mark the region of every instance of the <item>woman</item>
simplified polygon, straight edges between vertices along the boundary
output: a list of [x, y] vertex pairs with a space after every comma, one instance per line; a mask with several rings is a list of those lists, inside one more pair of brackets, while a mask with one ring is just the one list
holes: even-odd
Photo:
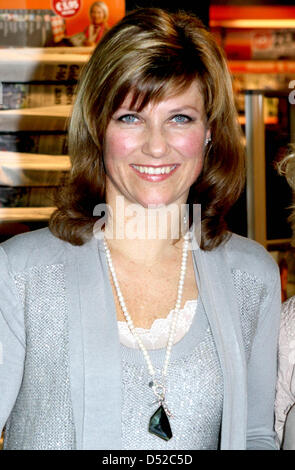
[[[295, 303], [294, 295], [283, 304], [279, 340], [279, 350], [278, 375], [275, 408], [275, 427], [281, 447], [285, 450], [295, 450], [295, 373]], [[285, 174], [288, 182], [291, 188], [295, 189], [294, 179], [295, 175], [295, 155], [294, 150], [279, 164], [279, 170], [281, 174]], [[292, 228], [294, 238], [295, 218], [294, 208], [289, 218]]]
[[[1, 378], [1, 424], [7, 423], [5, 448], [146, 449], [276, 449], [273, 416], [276, 370], [276, 349], [280, 303], [279, 269], [263, 248], [256, 243], [227, 232], [224, 216], [242, 191], [244, 180], [244, 156], [233, 98], [231, 81], [224, 58], [212, 37], [197, 19], [183, 14], [169, 14], [159, 9], [142, 9], [131, 13], [106, 34], [97, 47], [83, 73], [72, 115], [69, 137], [72, 166], [70, 183], [57, 202], [58, 209], [50, 220], [50, 228], [19, 236], [2, 244], [1, 296], [3, 359]], [[202, 211], [201, 235], [198, 221], [198, 203]]]
[[106, 32], [109, 28], [107, 23], [109, 14], [108, 8], [106, 4], [101, 1], [97, 1], [92, 4], [89, 11], [89, 14], [91, 21], [90, 25], [84, 30], [85, 38], [83, 46], [95, 46]]

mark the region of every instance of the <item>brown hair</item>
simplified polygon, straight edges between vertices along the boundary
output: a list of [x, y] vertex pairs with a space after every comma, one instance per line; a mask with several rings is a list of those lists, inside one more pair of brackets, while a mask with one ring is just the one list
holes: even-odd
[[56, 236], [78, 246], [91, 239], [93, 226], [99, 217], [93, 217], [93, 210], [96, 205], [105, 201], [105, 174], [103, 160], [103, 150], [105, 133], [112, 115], [120, 106], [129, 92], [133, 93], [133, 105], [140, 110], [151, 101], [158, 102], [166, 96], [185, 90], [193, 81], [197, 81], [203, 96], [208, 128], [210, 128], [212, 141], [206, 148], [203, 169], [197, 181], [190, 189], [188, 203], [202, 205], [202, 233], [201, 248], [209, 250], [219, 245], [228, 235], [225, 219], [227, 212], [240, 195], [244, 184], [244, 151], [233, 96], [231, 79], [224, 56], [212, 36], [198, 19], [183, 13], [169, 13], [159, 9], [150, 8], [136, 10], [127, 15], [106, 34], [94, 51], [82, 74], [71, 118], [69, 130], [69, 153], [71, 157], [72, 167], [68, 184], [60, 194], [56, 203], [58, 208], [51, 217], [49, 227]]
[[[295, 195], [295, 145], [290, 143], [289, 148], [287, 155], [277, 164], [277, 167], [279, 174], [284, 175], [289, 185], [293, 191], [293, 198]], [[291, 244], [295, 248], [295, 204], [293, 203], [289, 208], [291, 212], [288, 218], [288, 222], [292, 225], [291, 226], [293, 237]]]

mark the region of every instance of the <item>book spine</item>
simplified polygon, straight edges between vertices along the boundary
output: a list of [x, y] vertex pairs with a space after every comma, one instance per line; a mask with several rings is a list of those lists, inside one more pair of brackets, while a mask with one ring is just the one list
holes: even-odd
[[47, 207], [54, 206], [54, 197], [59, 189], [58, 187], [19, 187], [15, 188], [15, 187], [0, 186], [0, 207], [4, 208], [15, 207]]
[[0, 185], [11, 186], [15, 187], [20, 186], [24, 186], [28, 187], [35, 186], [60, 186], [65, 184], [67, 180], [68, 172], [64, 171], [51, 171], [29, 170], [24, 170], [20, 168], [12, 168], [1, 164], [0, 169]]
[[37, 62], [33, 60], [28, 62], [24, 61], [22, 62], [12, 57], [10, 60], [0, 60], [0, 81], [4, 83], [8, 82], [15, 83], [17, 77], [18, 82], [45, 81], [45, 82], [52, 81], [56, 81], [60, 82], [63, 81], [76, 82], [78, 79], [84, 63], [81, 64], [64, 62], [62, 60], [62, 54], [59, 63], [45, 62]]
[[65, 132], [61, 133], [41, 133], [19, 132], [12, 133], [0, 133], [0, 150], [24, 153], [36, 153], [54, 155], [65, 155], [68, 153], [67, 142], [67, 136]]
[[48, 42], [52, 42], [53, 38], [51, 23], [51, 17], [54, 13], [49, 9], [28, 9], [24, 10], [12, 9], [0, 9], [0, 44], [2, 47], [7, 46], [22, 47], [27, 46], [36, 47], [45, 46]]
[[30, 108], [47, 106], [62, 105], [69, 105], [73, 104], [76, 92], [75, 85], [71, 84], [66, 85], [57, 83], [53, 85], [51, 84], [34, 84], [12, 83], [2, 83], [2, 98], [0, 101], [0, 110]]

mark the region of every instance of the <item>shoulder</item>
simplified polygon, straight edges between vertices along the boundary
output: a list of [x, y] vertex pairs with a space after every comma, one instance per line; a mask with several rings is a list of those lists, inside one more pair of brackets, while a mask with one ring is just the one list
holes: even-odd
[[272, 284], [278, 281], [279, 277], [279, 269], [277, 264], [273, 258], [264, 247], [255, 241], [232, 233], [230, 237], [224, 245], [229, 261], [232, 270], [238, 270], [247, 273], [268, 283]]
[[48, 228], [41, 229], [17, 235], [0, 244], [0, 255], [2, 260], [4, 259], [9, 265], [11, 272], [17, 272], [22, 271], [33, 266], [44, 264], [51, 264], [62, 261], [65, 247], [68, 243], [59, 239], [52, 234]]

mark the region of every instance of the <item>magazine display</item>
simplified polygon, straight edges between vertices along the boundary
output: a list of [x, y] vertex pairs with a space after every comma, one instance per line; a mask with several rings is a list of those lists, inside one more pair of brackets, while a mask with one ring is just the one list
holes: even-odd
[[125, 15], [125, 0], [109, 0], [103, 1], [83, 0], [11, 0], [8, 5], [6, 0], [0, 0], [0, 228], [0, 239], [29, 229], [29, 223], [45, 223], [54, 209], [54, 196], [67, 181], [70, 168], [67, 140], [67, 126], [76, 94], [76, 87], [81, 71], [87, 62], [94, 48], [109, 28]]
[[11, 0], [8, 5], [6, 0], [0, 0], [0, 47], [56, 47], [95, 46], [108, 29], [123, 17], [125, 13], [125, 0], [108, 0], [96, 2], [92, 0]]

